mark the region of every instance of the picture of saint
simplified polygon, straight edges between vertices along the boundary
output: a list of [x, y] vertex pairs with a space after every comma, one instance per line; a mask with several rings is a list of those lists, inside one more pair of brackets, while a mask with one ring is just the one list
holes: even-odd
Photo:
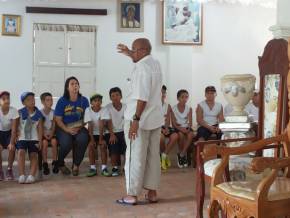
[[202, 4], [198, 1], [186, 2], [182, 1], [170, 0], [165, 0], [163, 6], [164, 15], [163, 20], [163, 41], [164, 43], [197, 44], [201, 44], [202, 34], [201, 26], [202, 24], [201, 19], [202, 21]]
[[2, 35], [11, 36], [20, 36], [21, 22], [21, 16], [19, 15], [13, 15], [3, 14], [2, 17]]
[[124, 28], [140, 28], [140, 4], [136, 3], [121, 3], [122, 15], [121, 27]]
[[16, 20], [12, 18], [7, 17], [5, 23], [5, 28], [7, 33], [15, 33], [17, 30]]

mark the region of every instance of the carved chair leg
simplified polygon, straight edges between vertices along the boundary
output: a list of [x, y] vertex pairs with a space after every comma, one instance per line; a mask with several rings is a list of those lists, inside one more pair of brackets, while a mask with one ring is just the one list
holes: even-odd
[[205, 185], [204, 172], [203, 159], [201, 155], [201, 153], [203, 150], [203, 146], [197, 146], [196, 149], [196, 199], [197, 197], [196, 204], [196, 218], [203, 218], [203, 209], [205, 194]]
[[220, 205], [219, 204], [217, 200], [213, 200], [212, 202], [211, 200], [208, 210], [208, 214], [209, 218], [219, 218]]

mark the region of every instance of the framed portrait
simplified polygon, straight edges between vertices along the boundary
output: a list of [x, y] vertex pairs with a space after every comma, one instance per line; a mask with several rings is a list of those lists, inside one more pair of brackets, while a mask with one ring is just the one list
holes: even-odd
[[202, 32], [203, 26], [202, 28], [203, 20], [203, 7], [202, 3], [198, 0], [186, 0], [182, 1], [172, 0], [163, 0], [163, 18], [162, 22], [163, 28], [162, 35], [162, 42], [165, 44], [170, 44], [193, 45], [202, 45], [202, 39], [203, 37]]
[[20, 36], [21, 30], [21, 16], [19, 15], [11, 15], [5, 14], [3, 15], [2, 16], [2, 35], [11, 36]]
[[143, 32], [144, 30], [144, 4], [143, 0], [135, 1], [137, 0], [131, 0], [127, 1], [123, 0], [118, 0], [118, 20], [117, 18], [118, 24], [118, 31], [121, 32]]

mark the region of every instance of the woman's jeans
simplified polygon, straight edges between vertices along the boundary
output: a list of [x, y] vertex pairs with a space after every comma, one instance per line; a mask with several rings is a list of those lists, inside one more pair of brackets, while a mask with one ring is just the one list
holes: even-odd
[[64, 160], [65, 158], [72, 149], [74, 146], [73, 157], [73, 164], [79, 167], [83, 159], [89, 142], [89, 136], [88, 131], [87, 129], [83, 127], [76, 135], [72, 135], [66, 132], [59, 128], [57, 129], [56, 134], [58, 141], [60, 146], [58, 156], [58, 166], [60, 167], [64, 166]]

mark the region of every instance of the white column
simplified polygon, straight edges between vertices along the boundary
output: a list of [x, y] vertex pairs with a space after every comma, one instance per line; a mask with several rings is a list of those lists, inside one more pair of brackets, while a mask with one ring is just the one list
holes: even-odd
[[290, 37], [290, 12], [289, 14], [290, 8], [290, 0], [277, 0], [277, 24], [273, 26], [270, 27], [270, 31], [274, 32], [273, 33], [274, 38], [284, 38], [288, 40]]

